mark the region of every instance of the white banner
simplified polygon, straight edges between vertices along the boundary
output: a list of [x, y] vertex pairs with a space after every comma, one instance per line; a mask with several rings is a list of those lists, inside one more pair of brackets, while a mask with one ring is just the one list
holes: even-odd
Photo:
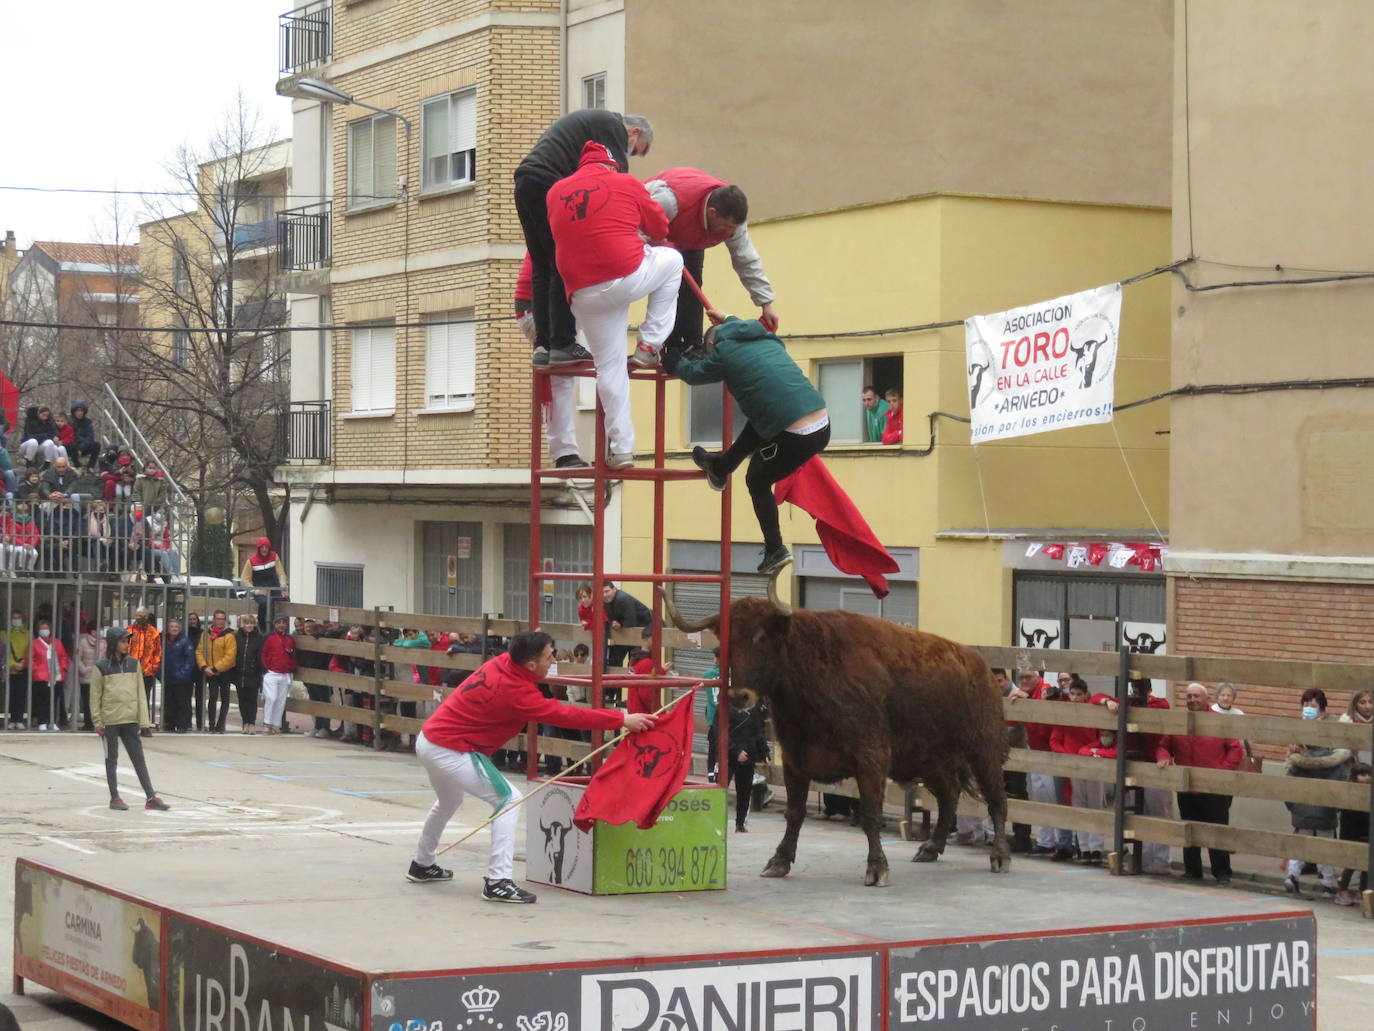
[[1113, 418], [1114, 376], [1117, 358], [1122, 291], [1118, 283], [998, 313], [966, 319], [966, 351], [973, 443], [1109, 421]]

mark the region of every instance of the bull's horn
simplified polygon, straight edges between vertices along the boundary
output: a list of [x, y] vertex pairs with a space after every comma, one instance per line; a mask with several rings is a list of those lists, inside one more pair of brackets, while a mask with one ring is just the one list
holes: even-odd
[[773, 570], [768, 579], [767, 588], [767, 596], [770, 603], [784, 615], [792, 615], [792, 608], [779, 598], [777, 587], [777, 582], [783, 566]]
[[662, 601], [665, 614], [674, 627], [685, 633], [695, 633], [709, 628], [718, 621], [719, 616], [718, 612], [702, 619], [690, 622], [682, 618], [672, 601], [668, 591], [655, 587]]

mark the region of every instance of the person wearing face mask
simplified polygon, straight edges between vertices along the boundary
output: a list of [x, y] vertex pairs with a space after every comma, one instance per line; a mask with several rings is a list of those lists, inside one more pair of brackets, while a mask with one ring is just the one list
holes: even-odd
[[13, 514], [0, 517], [0, 538], [3, 542], [0, 557], [4, 570], [11, 572], [31, 572], [36, 568], [41, 544], [41, 535], [27, 502], [16, 499]]
[[[1355, 755], [1350, 749], [1297, 744], [1290, 746], [1284, 773], [1289, 776], [1348, 782]], [[1294, 833], [1319, 837], [1335, 837], [1338, 810], [1333, 807], [1290, 801], [1285, 803], [1289, 811]], [[1301, 715], [1303, 720], [1321, 720], [1326, 718], [1327, 698], [1322, 689], [1308, 688], [1301, 696]], [[1303, 897], [1299, 879], [1304, 865], [1301, 859], [1289, 859], [1285, 888], [1297, 897]], [[1332, 864], [1322, 864], [1319, 869], [1321, 890], [1324, 897], [1334, 898], [1338, 889]]]
[[[1154, 757], [1160, 769], [1172, 765], [1233, 771], [1239, 768], [1244, 752], [1240, 740], [1196, 735], [1164, 735], [1159, 738]], [[1232, 796], [1201, 792], [1177, 792], [1178, 813], [1181, 820], [1228, 825]], [[1232, 876], [1230, 853], [1223, 849], [1208, 848], [1211, 872], [1218, 884], [1228, 884]], [[1200, 847], [1183, 847], [1182, 852], [1185, 879], [1201, 881], [1203, 877]], [[1191, 712], [1208, 712], [1208, 691], [1204, 684], [1194, 682], [1188, 685], [1185, 697], [1186, 707]]]
[[36, 632], [30, 645], [29, 666], [32, 676], [32, 699], [31, 710], [32, 720], [39, 731], [58, 730], [60, 719], [53, 710], [62, 708], [63, 686], [69, 667], [69, 656], [61, 641], [53, 637], [49, 621], [39, 620], [35, 628]]
[[25, 720], [28, 680], [27, 676], [30, 641], [30, 633], [22, 612], [16, 609], [11, 615], [10, 627], [6, 636], [7, 653], [5, 667], [8, 692], [9, 729], [27, 729]]

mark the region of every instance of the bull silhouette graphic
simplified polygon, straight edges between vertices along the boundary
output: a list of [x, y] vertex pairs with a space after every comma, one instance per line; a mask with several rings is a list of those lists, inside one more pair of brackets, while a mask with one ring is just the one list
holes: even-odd
[[1087, 340], [1081, 345], [1070, 344], [1070, 349], [1074, 355], [1074, 364], [1081, 377], [1081, 388], [1090, 388], [1093, 384], [1098, 357], [1100, 350], [1107, 344], [1108, 340], [1105, 336], [1102, 340]]
[[134, 930], [133, 943], [130, 959], [136, 968], [140, 970], [145, 984], [148, 1006], [155, 1007], [160, 1003], [160, 951], [157, 933], [139, 916]]
[[1123, 631], [1123, 639], [1127, 645], [1130, 653], [1153, 654], [1166, 643], [1167, 635], [1164, 635], [1157, 639], [1147, 631], [1143, 631], [1133, 637]]
[[599, 187], [573, 189], [569, 194], [561, 194], [560, 198], [574, 221], [581, 221], [587, 217], [589, 205], [593, 195], [601, 191]]
[[973, 382], [970, 388], [970, 409], [976, 406], [981, 389], [983, 378], [989, 368], [989, 363], [975, 363], [969, 365], [968, 374], [973, 377]]
[[634, 760], [637, 771], [644, 778], [652, 778], [661, 761], [671, 753], [672, 749], [668, 748], [662, 748], [652, 744], [640, 744], [632, 741], [636, 754]]
[[1048, 631], [1042, 628], [1036, 628], [1029, 631], [1022, 629], [1021, 633], [1026, 647], [1039, 649], [1048, 648], [1061, 639], [1058, 631], [1051, 637]]
[[556, 885], [563, 884], [563, 867], [566, 854], [567, 837], [573, 826], [560, 820], [546, 822], [541, 814], [539, 827], [544, 836], [544, 845], [545, 855], [551, 866], [551, 882]]

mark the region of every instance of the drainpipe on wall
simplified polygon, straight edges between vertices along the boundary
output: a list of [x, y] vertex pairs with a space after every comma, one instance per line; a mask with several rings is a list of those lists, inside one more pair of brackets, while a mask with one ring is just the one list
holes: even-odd
[[560, 23], [559, 84], [559, 110], [560, 116], [568, 112], [567, 96], [568, 36], [568, 0], [560, 0]]

